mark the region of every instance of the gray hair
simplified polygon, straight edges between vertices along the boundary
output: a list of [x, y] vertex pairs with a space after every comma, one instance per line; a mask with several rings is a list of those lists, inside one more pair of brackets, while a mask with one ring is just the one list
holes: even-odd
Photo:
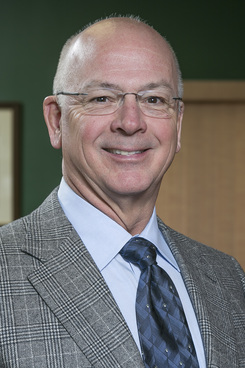
[[[92, 23], [87, 24], [82, 30], [80, 30], [74, 35], [69, 38], [64, 45], [61, 52], [58, 65], [53, 84], [53, 94], [57, 94], [59, 92], [64, 88], [64, 84], [65, 80], [69, 79], [69, 75], [72, 75], [72, 70], [67, 68], [66, 67], [66, 57], [72, 45], [74, 40], [85, 30], [91, 26], [101, 21], [106, 19], [119, 18], [123, 18], [130, 19], [132, 22], [145, 24], [149, 26], [145, 20], [143, 20], [138, 16], [130, 15], [126, 16], [116, 15], [110, 15], [109, 17], [103, 18], [97, 20]], [[168, 45], [173, 56], [174, 61], [177, 73], [178, 83], [178, 97], [183, 97], [183, 85], [182, 76], [178, 60], [176, 55], [172, 47], [165, 37], [161, 35], [161, 36], [165, 41]], [[153, 28], [152, 26], [149, 27]]]

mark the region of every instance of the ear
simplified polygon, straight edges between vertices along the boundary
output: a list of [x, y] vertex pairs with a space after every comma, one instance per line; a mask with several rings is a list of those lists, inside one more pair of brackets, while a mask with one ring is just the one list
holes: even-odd
[[179, 111], [178, 110], [177, 121], [177, 143], [176, 152], [177, 154], [180, 150], [181, 146], [181, 135], [182, 123], [184, 111], [184, 103], [182, 102], [180, 102]]
[[44, 117], [48, 130], [51, 144], [54, 148], [59, 149], [61, 148], [62, 144], [61, 135], [62, 137], [61, 130], [61, 111], [55, 96], [50, 96], [46, 97], [43, 103], [43, 109]]

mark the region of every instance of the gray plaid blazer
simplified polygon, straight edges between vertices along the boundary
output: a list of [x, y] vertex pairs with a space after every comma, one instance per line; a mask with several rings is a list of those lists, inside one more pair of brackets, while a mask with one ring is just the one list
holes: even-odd
[[[131, 368], [144, 368], [138, 349], [124, 320], [103, 278], [81, 240], [65, 216], [59, 204], [56, 189], [37, 210], [25, 217], [1, 228], [0, 233], [0, 368], [6, 368], [114, 368], [118, 367]], [[228, 368], [245, 367], [245, 300], [244, 296], [245, 280], [243, 271], [233, 258], [194, 241], [170, 229], [159, 220], [159, 226], [180, 267], [183, 278], [194, 307], [202, 335], [208, 368]]]

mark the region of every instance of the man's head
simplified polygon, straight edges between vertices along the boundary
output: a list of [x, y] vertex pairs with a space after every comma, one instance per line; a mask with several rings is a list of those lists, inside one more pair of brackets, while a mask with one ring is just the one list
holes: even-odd
[[[59, 91], [67, 89], [70, 85], [72, 76], [76, 71], [74, 60], [74, 52], [80, 43], [81, 48], [78, 52], [85, 54], [89, 53], [92, 49], [94, 40], [92, 35], [98, 36], [101, 31], [101, 39], [105, 35], [106, 31], [110, 34], [110, 29], [115, 31], [118, 26], [119, 37], [125, 40], [127, 26], [132, 27], [134, 26], [139, 29], [145, 30], [151, 30], [154, 38], [156, 37], [161, 39], [161, 41], [167, 45], [172, 54], [173, 59], [177, 75], [178, 96], [182, 98], [183, 91], [182, 77], [178, 61], [174, 51], [169, 43], [159, 33], [149, 26], [138, 17], [132, 17], [128, 18], [127, 17], [117, 18], [109, 18], [102, 21], [97, 21], [91, 25], [89, 25], [75, 35], [68, 39], [63, 48], [60, 57], [59, 62], [54, 80], [53, 89], [53, 93], [55, 94]], [[87, 46], [84, 42], [86, 37], [90, 37], [91, 43], [88, 41]], [[110, 38], [107, 34], [108, 42], [110, 42]], [[123, 28], [120, 31], [120, 22]]]
[[[63, 156], [63, 175], [75, 192], [103, 211], [118, 214], [136, 203], [139, 208], [144, 204], [153, 208], [162, 178], [180, 147], [180, 136], [183, 107], [183, 103], [173, 99], [178, 97], [181, 92], [180, 74], [174, 54], [168, 43], [152, 28], [138, 20], [127, 18], [111, 18], [93, 24], [67, 42], [62, 52], [54, 84], [54, 93], [64, 93], [57, 96], [50, 96], [45, 99], [44, 106], [45, 119], [48, 127], [52, 145], [56, 148], [62, 148]], [[113, 105], [111, 91], [117, 96], [124, 95], [121, 105], [115, 109], [107, 106]], [[70, 95], [75, 92], [79, 95]], [[99, 91], [99, 96], [95, 95]]]

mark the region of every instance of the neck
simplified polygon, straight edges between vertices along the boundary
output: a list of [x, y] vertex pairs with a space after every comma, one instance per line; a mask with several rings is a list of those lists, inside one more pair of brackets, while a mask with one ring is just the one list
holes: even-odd
[[121, 226], [133, 236], [137, 234], [141, 233], [146, 226], [150, 219], [154, 208], [154, 205], [147, 206], [146, 203], [143, 203], [136, 200], [134, 201], [130, 200], [123, 200], [116, 202], [110, 203], [102, 201], [100, 199], [92, 203], [90, 200], [89, 202], [107, 215]]
[[70, 181], [69, 178], [65, 177], [66, 182], [74, 192], [116, 222], [133, 236], [142, 232], [148, 223], [153, 212], [156, 198], [153, 198], [146, 193], [142, 193], [138, 195], [123, 195], [119, 196], [110, 194], [110, 196], [103, 192], [98, 193], [87, 189], [80, 185]]

